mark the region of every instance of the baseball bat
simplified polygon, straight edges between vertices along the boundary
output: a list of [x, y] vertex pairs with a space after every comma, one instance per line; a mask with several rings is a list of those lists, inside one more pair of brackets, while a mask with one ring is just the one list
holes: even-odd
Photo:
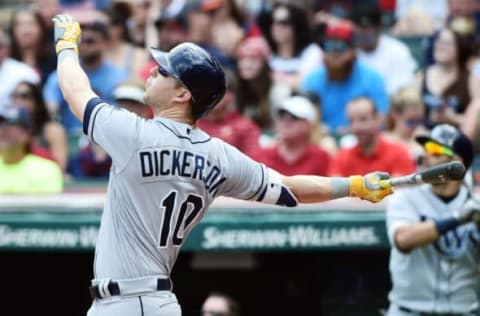
[[411, 185], [426, 183], [442, 183], [444, 182], [463, 179], [465, 172], [465, 167], [462, 163], [457, 161], [446, 163], [424, 169], [416, 173], [404, 176], [392, 178], [387, 180], [381, 180], [380, 182], [384, 181], [392, 186]]

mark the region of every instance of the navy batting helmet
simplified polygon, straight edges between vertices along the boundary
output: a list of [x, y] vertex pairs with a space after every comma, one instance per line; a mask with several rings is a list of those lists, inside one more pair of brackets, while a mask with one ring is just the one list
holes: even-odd
[[431, 141], [441, 145], [449, 148], [456, 154], [461, 157], [466, 168], [469, 168], [473, 161], [474, 157], [474, 150], [473, 145], [469, 138], [454, 126], [447, 124], [440, 124], [433, 128], [428, 136], [417, 136], [416, 141], [422, 145], [422, 146], [429, 141]]
[[192, 115], [196, 119], [206, 114], [221, 100], [225, 93], [226, 89], [226, 82], [224, 70], [220, 63], [204, 49], [192, 43], [183, 43], [174, 47], [168, 52], [164, 52], [155, 48], [151, 48], [150, 52], [155, 61], [171, 75], [190, 91], [192, 95]]

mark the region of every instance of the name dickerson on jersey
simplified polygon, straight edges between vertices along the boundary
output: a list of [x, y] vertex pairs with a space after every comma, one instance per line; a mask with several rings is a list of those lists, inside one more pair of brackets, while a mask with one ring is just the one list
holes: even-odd
[[179, 149], [168, 148], [159, 149], [153, 148], [151, 149], [143, 149], [138, 152], [138, 156], [140, 163], [142, 182], [161, 181], [166, 176], [177, 176], [195, 179], [203, 182], [208, 193], [214, 196], [217, 192], [219, 185], [227, 179], [222, 174], [221, 169], [210, 161], [203, 155]]

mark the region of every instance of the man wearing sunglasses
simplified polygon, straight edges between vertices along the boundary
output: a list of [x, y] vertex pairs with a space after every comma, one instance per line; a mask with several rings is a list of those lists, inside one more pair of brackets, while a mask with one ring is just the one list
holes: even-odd
[[309, 203], [350, 196], [377, 202], [393, 192], [390, 186], [380, 186], [380, 180], [389, 178], [388, 174], [380, 172], [341, 178], [330, 178], [315, 176], [285, 176], [253, 160], [230, 145], [209, 135], [195, 127], [195, 122], [215, 107], [225, 94], [226, 86], [224, 71], [219, 62], [198, 45], [183, 42], [166, 53], [152, 47], [150, 51], [158, 66], [152, 70], [147, 80], [144, 101], [152, 107], [155, 117], [149, 121], [110, 105], [96, 95], [78, 61], [78, 42], [81, 32], [79, 24], [69, 15], [58, 15], [54, 18], [56, 51], [58, 55], [58, 79], [63, 93], [73, 113], [83, 124], [83, 130], [92, 142], [101, 146], [112, 158], [107, 196], [96, 247], [95, 274], [89, 293], [94, 300], [88, 316], [157, 315], [181, 316], [181, 309], [172, 290], [170, 275], [181, 247], [193, 227], [197, 225], [214, 199], [221, 195], [260, 202], [292, 207], [300, 203]]
[[[479, 278], [478, 264], [480, 259], [479, 200], [473, 194], [465, 180], [436, 184], [427, 184], [398, 191], [389, 201], [387, 208], [387, 229], [392, 248], [390, 258], [390, 269], [393, 287], [389, 295], [390, 305], [387, 316], [453, 315], [462, 316], [475, 316], [479, 307], [477, 298]], [[423, 146], [425, 153], [425, 168], [452, 161], [461, 161], [467, 169], [471, 166], [474, 155], [473, 147], [469, 139], [452, 125], [443, 124], [435, 127], [428, 136], [420, 136], [415, 139]]]
[[358, 60], [354, 46], [353, 27], [352, 23], [347, 21], [327, 24], [324, 41], [322, 46], [324, 51], [324, 64], [307, 75], [304, 80], [302, 86], [302, 91], [313, 93], [322, 101], [322, 119], [333, 134], [342, 135], [347, 132], [348, 120], [345, 113], [345, 109], [349, 101], [366, 95], [373, 100], [377, 107], [377, 111], [383, 116], [388, 111], [388, 99], [384, 79], [374, 70], [362, 62]]

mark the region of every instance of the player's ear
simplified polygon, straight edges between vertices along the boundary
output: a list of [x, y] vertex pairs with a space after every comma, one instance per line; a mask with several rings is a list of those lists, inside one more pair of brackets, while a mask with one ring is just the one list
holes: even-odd
[[192, 97], [191, 92], [187, 89], [183, 87], [181, 87], [181, 88], [177, 90], [177, 93], [175, 97], [175, 101], [180, 102], [188, 102]]

